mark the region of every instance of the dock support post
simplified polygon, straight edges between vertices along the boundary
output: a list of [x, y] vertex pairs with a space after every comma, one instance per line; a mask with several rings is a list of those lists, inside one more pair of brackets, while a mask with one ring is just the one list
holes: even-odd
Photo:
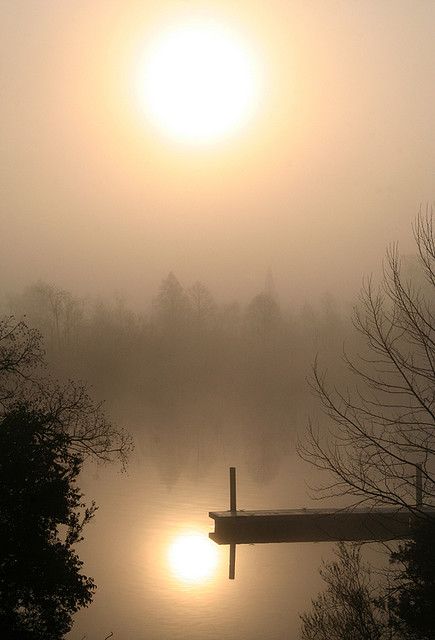
[[423, 503], [422, 492], [422, 466], [421, 464], [417, 464], [415, 465], [416, 471], [416, 506], [417, 508], [421, 508]]
[[235, 574], [236, 552], [236, 546], [235, 542], [230, 544], [229, 566], [229, 577], [230, 581], [235, 579]]
[[[230, 467], [230, 511], [237, 516], [236, 486], [236, 467]], [[229, 553], [229, 579], [234, 581], [235, 577], [236, 550], [236, 544], [231, 542]]]
[[236, 504], [236, 468], [234, 467], [230, 467], [230, 511], [236, 513], [237, 509]]

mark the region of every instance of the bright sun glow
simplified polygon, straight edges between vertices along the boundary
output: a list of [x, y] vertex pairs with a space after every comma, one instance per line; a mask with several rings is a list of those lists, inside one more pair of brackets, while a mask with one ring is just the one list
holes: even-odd
[[170, 568], [173, 574], [180, 580], [193, 583], [202, 582], [211, 577], [216, 567], [218, 558], [215, 544], [210, 541], [207, 537], [199, 534], [183, 534], [176, 538], [169, 547], [168, 554], [168, 560]]
[[259, 75], [254, 63], [254, 58], [241, 39], [224, 27], [208, 21], [194, 21], [178, 25], [163, 32], [148, 48], [140, 65], [136, 80], [139, 99], [146, 109], [149, 118], [170, 136], [190, 142], [201, 143], [213, 141], [238, 128], [248, 121], [254, 109], [258, 94]]

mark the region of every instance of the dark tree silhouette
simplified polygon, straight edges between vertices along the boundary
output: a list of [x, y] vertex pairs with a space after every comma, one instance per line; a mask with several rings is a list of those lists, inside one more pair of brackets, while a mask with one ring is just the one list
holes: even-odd
[[89, 395], [85, 384], [71, 381], [66, 384], [61, 385], [46, 375], [42, 338], [39, 332], [28, 327], [24, 321], [17, 321], [11, 316], [0, 321], [0, 416], [20, 402], [43, 413], [52, 427], [68, 435], [70, 448], [84, 457], [90, 457], [103, 463], [117, 459], [124, 465], [132, 446], [131, 437], [126, 432], [112, 425], [103, 412], [101, 404], [96, 404]]
[[90, 604], [95, 586], [92, 579], [80, 574], [82, 564], [73, 548], [74, 544], [80, 541], [82, 530], [95, 511], [95, 504], [86, 507], [76, 482], [83, 460], [82, 456], [72, 450], [70, 436], [54, 426], [50, 416], [22, 404], [6, 412], [0, 419], [0, 628], [7, 638], [18, 640], [58, 640], [71, 629], [73, 615], [79, 608]]
[[0, 629], [3, 637], [15, 640], [58, 640], [71, 629], [73, 615], [79, 608], [90, 604], [95, 586], [93, 581], [80, 573], [82, 564], [73, 547], [79, 540], [84, 526], [94, 514], [95, 505], [86, 506], [76, 482], [84, 460], [89, 457], [101, 462], [119, 460], [123, 466], [131, 446], [131, 438], [108, 421], [99, 405], [94, 403], [84, 385], [71, 382], [61, 386], [44, 374], [44, 355], [40, 334], [23, 323], [7, 317], [0, 322]]
[[415, 465], [421, 465], [423, 477], [422, 506], [429, 504], [435, 495], [435, 478], [433, 464], [435, 449], [435, 319], [434, 311], [435, 289], [435, 243], [431, 214], [419, 215], [413, 228], [420, 266], [421, 281], [406, 277], [396, 245], [388, 250], [381, 287], [377, 291], [369, 280], [364, 287], [359, 306], [355, 308], [354, 325], [365, 344], [365, 349], [355, 358], [345, 357], [351, 383], [343, 390], [332, 387], [319, 366], [315, 363], [312, 385], [331, 421], [328, 433], [321, 433], [310, 426], [308, 441], [300, 447], [300, 454], [319, 468], [332, 473], [333, 481], [322, 488], [320, 496], [347, 495], [360, 503], [396, 505], [407, 508], [416, 515], [424, 515], [415, 499]]
[[15, 320], [13, 316], [0, 319], [0, 406], [5, 407], [11, 402], [16, 402], [18, 396], [35, 383], [35, 372], [44, 364], [44, 351], [42, 343], [42, 337], [37, 330], [29, 328], [25, 322]]
[[391, 627], [410, 640], [432, 640], [434, 636], [435, 624], [435, 523], [424, 521], [414, 532], [413, 539], [401, 544], [398, 549], [391, 554], [390, 561], [397, 570], [393, 584], [387, 592], [383, 600], [387, 603], [391, 613]]
[[[321, 433], [310, 425], [308, 441], [300, 446], [300, 454], [319, 468], [332, 474], [334, 480], [320, 488], [320, 497], [345, 495], [353, 498], [354, 503], [373, 505], [388, 504], [409, 510], [414, 525], [409, 541], [391, 554], [393, 588], [388, 586], [379, 599], [390, 609], [389, 632], [401, 638], [420, 640], [432, 639], [435, 625], [435, 562], [433, 540], [435, 525], [431, 506], [435, 493], [435, 476], [433, 457], [435, 450], [435, 245], [432, 213], [418, 216], [414, 228], [419, 266], [411, 275], [405, 274], [396, 245], [388, 250], [381, 287], [376, 291], [370, 280], [363, 289], [359, 306], [355, 309], [354, 324], [365, 344], [365, 349], [356, 359], [345, 356], [348, 371], [355, 384], [342, 390], [330, 385], [316, 362], [313, 375], [313, 387], [330, 419], [330, 427], [327, 433]], [[422, 485], [416, 493], [416, 465], [422, 470]], [[320, 604], [322, 615], [327, 615], [324, 599]], [[322, 620], [311, 618], [315, 628]], [[324, 637], [306, 634], [305, 638]]]
[[311, 611], [301, 615], [301, 640], [392, 640], [393, 636], [388, 626], [388, 620], [383, 608], [377, 605], [377, 589], [374, 585], [369, 566], [362, 561], [361, 554], [361, 547], [339, 543], [336, 550], [336, 556], [334, 560], [324, 564], [320, 572], [327, 589], [312, 601]]

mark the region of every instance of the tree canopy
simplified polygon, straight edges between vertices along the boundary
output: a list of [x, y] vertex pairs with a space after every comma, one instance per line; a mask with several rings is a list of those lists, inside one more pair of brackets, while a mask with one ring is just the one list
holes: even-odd
[[86, 506], [76, 482], [84, 458], [70, 449], [69, 435], [55, 428], [45, 414], [24, 405], [18, 405], [15, 409], [8, 410], [0, 420], [0, 628], [12, 639], [58, 640], [71, 629], [73, 613], [90, 603], [95, 586], [93, 580], [81, 574], [82, 563], [73, 547], [81, 538], [82, 529], [95, 512], [95, 505]]
[[100, 405], [94, 403], [84, 384], [70, 382], [61, 386], [45, 374], [42, 340], [38, 332], [11, 318], [0, 320], [0, 630], [13, 640], [59, 640], [71, 629], [73, 613], [90, 603], [95, 587], [93, 580], [81, 573], [82, 564], [73, 546], [82, 539], [82, 530], [92, 517], [96, 508], [94, 503], [87, 505], [77, 485], [77, 479], [86, 457], [102, 462], [118, 460], [124, 465], [131, 446], [131, 439], [126, 433], [113, 426], [104, 414]]
[[89, 394], [86, 384], [70, 380], [62, 385], [47, 375], [43, 340], [39, 331], [31, 328], [23, 321], [16, 321], [14, 317], [8, 317], [0, 320], [0, 413], [10, 411], [22, 403], [42, 413], [53, 431], [58, 430], [68, 435], [69, 448], [85, 457], [89, 457], [101, 462], [118, 460], [124, 465], [133, 444], [130, 435], [112, 424], [107, 418], [100, 403], [95, 403]]

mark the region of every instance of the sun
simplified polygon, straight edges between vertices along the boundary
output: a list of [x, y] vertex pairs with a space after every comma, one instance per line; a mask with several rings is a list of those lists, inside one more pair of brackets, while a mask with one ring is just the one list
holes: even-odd
[[191, 583], [201, 583], [212, 576], [217, 566], [217, 552], [214, 544], [206, 536], [195, 533], [187, 533], [181, 535], [174, 539], [168, 550], [168, 563], [172, 573], [181, 581]]
[[255, 109], [259, 93], [259, 73], [253, 53], [240, 36], [224, 26], [211, 21], [194, 20], [176, 25], [163, 31], [149, 44], [140, 63], [136, 78], [136, 86], [139, 102], [145, 109], [148, 118], [164, 132], [171, 137], [191, 143], [207, 143], [222, 138], [241, 127], [250, 120]]

